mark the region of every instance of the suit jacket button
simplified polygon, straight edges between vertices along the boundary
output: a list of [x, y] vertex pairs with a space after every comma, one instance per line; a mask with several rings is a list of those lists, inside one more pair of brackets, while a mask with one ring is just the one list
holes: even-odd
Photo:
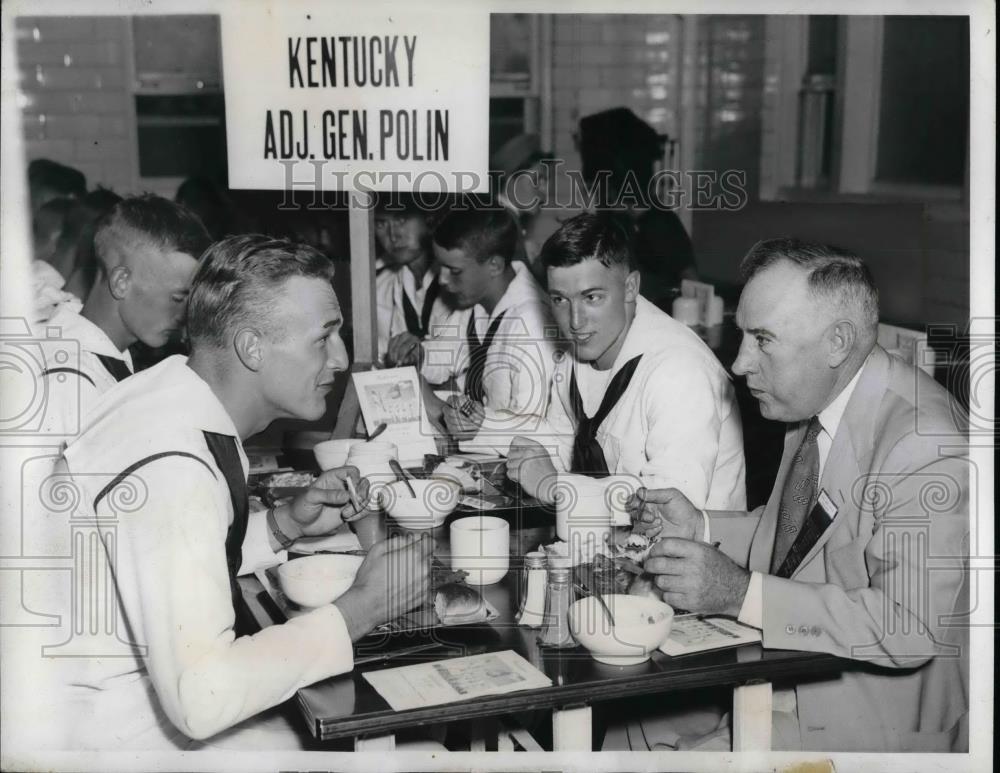
[[814, 637], [818, 637], [821, 633], [821, 629], [817, 626], [812, 626], [810, 630], [810, 634]]
[[790, 625], [786, 625], [785, 630], [786, 634], [790, 635], [794, 634], [796, 629], [794, 625], [788, 624]]
[[808, 627], [803, 625], [799, 627], [798, 631], [800, 635], [804, 636], [808, 635], [809, 631]]

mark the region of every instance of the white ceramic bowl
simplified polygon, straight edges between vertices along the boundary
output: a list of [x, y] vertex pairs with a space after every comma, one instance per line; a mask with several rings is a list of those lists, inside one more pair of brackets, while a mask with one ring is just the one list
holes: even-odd
[[324, 471], [344, 466], [347, 462], [348, 455], [353, 446], [364, 441], [360, 439], [335, 439], [326, 440], [315, 445], [313, 451], [320, 469]]
[[354, 443], [350, 448], [349, 456], [375, 456], [383, 458], [397, 458], [398, 454], [398, 449], [395, 443], [380, 440], [366, 441], [359, 439], [361, 442]]
[[412, 496], [403, 481], [397, 481], [380, 488], [380, 495], [384, 509], [402, 526], [411, 529], [431, 529], [442, 525], [449, 514], [455, 510], [460, 499], [461, 491], [457, 484], [450, 481], [433, 479], [409, 480], [417, 497]]
[[281, 587], [288, 599], [303, 607], [318, 607], [336, 601], [353, 583], [357, 572], [363, 561], [363, 556], [331, 554], [320, 554], [299, 558], [278, 566], [278, 574]]
[[382, 481], [389, 482], [395, 478], [388, 460], [398, 458], [398, 450], [395, 444], [385, 441], [375, 440], [352, 445], [347, 457], [346, 464], [357, 467], [361, 477], [366, 477], [374, 481]]
[[619, 594], [609, 594], [602, 596], [616, 619], [613, 627], [597, 599], [593, 596], [580, 599], [571, 606], [568, 613], [570, 629], [577, 641], [589, 650], [596, 661], [613, 665], [632, 665], [645, 662], [650, 656], [668, 637], [672, 626], [674, 611], [669, 605], [656, 599]]

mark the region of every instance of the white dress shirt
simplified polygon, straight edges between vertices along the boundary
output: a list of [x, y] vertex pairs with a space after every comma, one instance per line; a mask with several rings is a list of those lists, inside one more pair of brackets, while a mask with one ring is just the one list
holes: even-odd
[[[435, 272], [429, 268], [418, 283], [409, 265], [393, 271], [392, 267], [384, 267], [377, 263], [375, 286], [378, 344], [378, 355], [381, 361], [387, 353], [389, 341], [395, 336], [408, 331], [403, 308], [403, 294], [408, 297], [416, 313], [420, 318], [427, 291], [435, 279]], [[439, 296], [433, 304], [428, 323], [429, 327], [448, 315], [450, 310]]]
[[[67, 733], [60, 746], [73, 749], [184, 748], [191, 738], [207, 738], [288, 699], [298, 688], [353, 668], [352, 644], [340, 611], [331, 604], [250, 636], [236, 638], [224, 540], [234, 515], [229, 490], [205, 443], [203, 431], [236, 436], [244, 475], [249, 469], [235, 427], [211, 388], [177, 355], [117, 385], [96, 406], [86, 431], [64, 452], [67, 468], [80, 492], [79, 510], [99, 526], [103, 549], [117, 569], [109, 585], [120, 609], [117, 638], [143, 646], [146, 652], [117, 657], [67, 659], [62, 666], [54, 704], [62, 717], [49, 718], [50, 726]], [[274, 561], [263, 512], [251, 514], [243, 550], [243, 572]], [[168, 455], [140, 467], [93, 506], [97, 494], [129, 466], [152, 455], [178, 451], [195, 457]]]
[[[557, 363], [546, 421], [546, 432], [537, 438], [554, 452], [557, 471], [570, 469], [575, 427], [568, 388], [575, 368], [581, 400], [588, 416], [593, 416], [613, 375], [633, 357], [643, 355], [627, 389], [595, 433], [611, 474], [637, 475], [647, 487], [680, 489], [698, 508], [741, 510], [746, 508], [745, 469], [740, 418], [731, 381], [716, 357], [697, 335], [641, 297], [637, 301], [635, 316], [614, 365], [604, 373], [567, 355]], [[560, 471], [560, 482], [571, 483], [578, 476]]]
[[471, 309], [456, 310], [435, 324], [424, 344], [424, 359], [421, 371], [429, 383], [439, 385], [451, 381], [460, 392], [464, 389], [466, 371], [469, 363], [467, 332], [469, 316], [473, 315], [477, 337], [484, 342], [490, 326], [500, 315], [504, 315], [486, 356], [483, 378], [485, 419], [476, 436], [460, 445], [463, 450], [506, 454], [513, 436], [534, 434], [543, 423], [554, 367], [556, 330], [548, 297], [534, 278], [526, 264], [518, 261], [512, 263], [515, 275], [491, 314], [478, 304]]

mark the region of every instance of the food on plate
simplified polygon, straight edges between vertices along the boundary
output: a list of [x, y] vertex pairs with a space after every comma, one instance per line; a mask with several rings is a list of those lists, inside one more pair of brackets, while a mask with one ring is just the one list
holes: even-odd
[[627, 559], [641, 566], [644, 562], [653, 546], [657, 542], [658, 538], [652, 540], [643, 534], [627, 531], [617, 535], [613, 545], [614, 557]]
[[434, 597], [434, 611], [442, 622], [449, 619], [462, 618], [471, 618], [486, 619], [487, 613], [484, 601], [478, 591], [463, 583], [452, 582], [444, 584], [437, 588]]
[[577, 581], [593, 592], [604, 595], [611, 594], [625, 594], [628, 589], [632, 576], [627, 572], [617, 567], [608, 556], [601, 554], [596, 554], [591, 562], [579, 564], [574, 569]]
[[554, 558], [569, 560], [569, 547], [567, 543], [561, 540], [557, 541], [547, 545], [540, 545], [539, 550], [545, 553], [547, 559], [550, 560]]
[[620, 534], [608, 545], [612, 555], [598, 552], [588, 562], [578, 565], [575, 569], [577, 581], [592, 591], [603, 595], [612, 594], [624, 594], [661, 600], [663, 594], [655, 587], [654, 576], [650, 573], [642, 571], [642, 565], [655, 542], [640, 534]]
[[263, 485], [269, 488], [284, 488], [307, 487], [311, 485], [317, 476], [312, 473], [304, 471], [288, 471], [271, 475], [264, 479]]
[[[653, 546], [659, 539], [655, 538], [651, 540], [643, 534], [633, 532], [620, 535], [614, 545], [614, 561], [620, 570], [624, 564], [628, 564], [629, 568], [637, 568], [641, 569]], [[655, 577], [650, 573], [644, 571], [638, 574], [630, 573], [627, 593], [634, 596], [645, 597], [662, 600], [662, 593], [655, 587]]]
[[480, 493], [482, 483], [478, 466], [473, 462], [454, 457], [448, 457], [430, 472], [430, 477], [451, 481], [459, 485], [464, 493]]
[[[604, 595], [619, 594], [662, 600], [662, 593], [655, 587], [655, 576], [643, 570], [643, 564], [658, 538], [650, 539], [644, 535], [623, 529], [616, 529], [605, 545], [599, 547], [574, 567], [574, 579], [590, 591]], [[568, 556], [568, 545], [561, 540], [549, 545], [540, 546], [549, 559]]]
[[431, 588], [435, 589], [443, 585], [450, 584], [461, 584], [465, 582], [469, 572], [462, 570], [454, 570], [436, 562], [432, 565], [431, 578]]

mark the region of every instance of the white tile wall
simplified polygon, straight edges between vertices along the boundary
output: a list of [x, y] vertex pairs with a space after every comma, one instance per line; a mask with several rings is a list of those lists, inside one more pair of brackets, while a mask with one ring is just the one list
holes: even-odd
[[131, 108], [131, 89], [127, 79], [127, 20], [123, 17], [17, 18], [19, 64], [21, 69], [21, 89], [27, 99], [23, 122], [28, 160], [45, 157], [75, 167], [87, 176], [88, 188], [102, 185], [123, 194], [133, 193], [135, 152]]

